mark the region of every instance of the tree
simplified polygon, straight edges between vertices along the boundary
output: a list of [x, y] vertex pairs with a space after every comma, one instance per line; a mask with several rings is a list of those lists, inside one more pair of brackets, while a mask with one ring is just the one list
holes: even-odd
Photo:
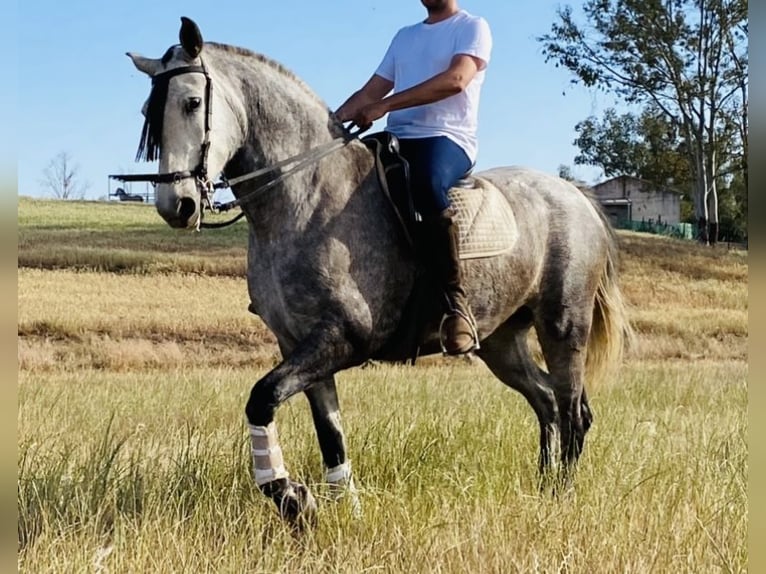
[[683, 192], [681, 208], [683, 221], [695, 221], [691, 204], [692, 177], [685, 143], [674, 126], [657, 110], [650, 106], [639, 115], [632, 113], [619, 114], [612, 108], [606, 110], [601, 121], [592, 116], [574, 126], [578, 136], [573, 142], [581, 151], [575, 158], [575, 164], [601, 167], [606, 177], [629, 175], [649, 182], [658, 189], [671, 187]]
[[587, 28], [575, 23], [571, 7], [561, 8], [550, 33], [539, 38], [547, 61], [553, 60], [557, 66], [564, 66], [574, 74], [573, 82], [615, 93], [629, 103], [651, 105], [661, 112], [665, 119], [681, 131], [692, 175], [694, 204], [700, 238], [705, 242], [716, 243], [718, 230], [717, 182], [722, 173], [732, 171], [731, 158], [720, 158], [720, 137], [730, 134], [732, 123], [739, 124], [742, 141], [738, 148], [746, 149], [748, 80], [747, 39], [747, 0], [587, 0], [582, 9], [591, 26]]
[[41, 185], [55, 197], [59, 199], [82, 199], [89, 187], [89, 183], [81, 181], [79, 175], [79, 167], [72, 160], [68, 152], [63, 151], [58, 154], [52, 159], [44, 170]]
[[691, 177], [685, 143], [678, 135], [678, 130], [656, 109], [649, 107], [640, 115], [629, 113], [619, 115], [611, 108], [606, 110], [601, 121], [592, 116], [578, 123], [575, 128], [578, 135], [574, 142], [581, 151], [575, 158], [575, 164], [599, 166], [607, 177], [628, 175], [646, 180], [660, 187], [671, 183], [682, 190], [691, 183]]
[[631, 114], [625, 114], [618, 116], [614, 109], [610, 108], [605, 111], [603, 119], [599, 121], [596, 117], [592, 116], [576, 124], [575, 129], [578, 135], [573, 143], [578, 146], [580, 152], [574, 159], [576, 165], [591, 165], [600, 167], [606, 177], [629, 175], [639, 177], [642, 163], [641, 154], [638, 148], [640, 144], [636, 141], [637, 133], [637, 119]]
[[720, 189], [720, 231], [722, 239], [734, 242], [746, 242], [748, 238], [747, 223], [747, 188], [745, 182], [745, 172], [740, 171], [727, 179]]

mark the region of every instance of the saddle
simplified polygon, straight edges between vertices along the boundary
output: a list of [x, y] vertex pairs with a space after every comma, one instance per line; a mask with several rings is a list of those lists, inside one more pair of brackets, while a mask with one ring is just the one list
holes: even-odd
[[381, 189], [389, 201], [402, 228], [403, 233], [411, 247], [415, 247], [414, 237], [417, 235], [415, 226], [417, 217], [411, 194], [409, 164], [405, 158], [401, 156], [398, 138], [389, 132], [378, 132], [360, 139], [372, 152], [375, 158], [376, 171]]
[[[461, 259], [489, 257], [501, 254], [511, 249], [517, 238], [516, 222], [509, 204], [500, 191], [488, 181], [472, 176], [473, 165], [449, 191], [450, 201], [456, 211], [456, 221], [460, 231], [459, 250]], [[399, 151], [399, 142], [396, 136], [387, 132], [379, 132], [365, 137], [361, 140], [374, 154], [380, 187], [390, 203], [408, 242], [415, 251], [419, 249], [420, 223], [422, 218], [415, 208], [411, 192], [409, 164]]]

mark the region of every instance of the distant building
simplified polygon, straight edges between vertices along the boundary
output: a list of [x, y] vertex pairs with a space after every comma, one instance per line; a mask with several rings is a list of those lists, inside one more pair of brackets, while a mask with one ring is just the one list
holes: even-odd
[[670, 188], [659, 188], [648, 182], [631, 176], [619, 176], [593, 186], [591, 190], [614, 225], [619, 225], [631, 222], [643, 222], [654, 224], [677, 226], [680, 222], [681, 206], [681, 193]]

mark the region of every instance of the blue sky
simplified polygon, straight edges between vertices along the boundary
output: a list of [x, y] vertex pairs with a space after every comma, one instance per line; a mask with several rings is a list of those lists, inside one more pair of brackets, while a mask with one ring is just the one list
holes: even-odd
[[[18, 193], [35, 196], [47, 195], [40, 181], [45, 166], [61, 151], [69, 152], [90, 187], [86, 197], [97, 198], [106, 195], [108, 173], [147, 171], [147, 165], [133, 162], [142, 124], [140, 109], [151, 88], [147, 77], [135, 70], [124, 52], [133, 51], [156, 58], [177, 41], [181, 15], [195, 19], [205, 39], [246, 47], [276, 59], [297, 74], [334, 109], [372, 74], [398, 27], [423, 19], [425, 12], [419, 0], [335, 0], [329, 3], [298, 0], [236, 2], [232, 0], [169, 2], [138, 0], [113, 3], [93, 0], [43, 1], [18, 3], [17, 12], [18, 83], [17, 87]], [[575, 175], [591, 183], [602, 179], [598, 169], [573, 165], [577, 149], [573, 144], [575, 123], [614, 104], [610, 96], [571, 86], [568, 73], [545, 63], [536, 37], [548, 31], [561, 1], [462, 0], [461, 7], [488, 20], [493, 33], [494, 48], [482, 94], [479, 135], [480, 147], [477, 170], [504, 165], [522, 165], [554, 173], [560, 164], [572, 165]]]

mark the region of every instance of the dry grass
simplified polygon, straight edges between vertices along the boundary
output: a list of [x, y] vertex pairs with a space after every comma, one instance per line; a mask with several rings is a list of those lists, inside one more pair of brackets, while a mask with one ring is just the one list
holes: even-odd
[[[558, 498], [538, 494], [536, 482], [537, 423], [523, 399], [500, 385], [479, 362], [428, 360], [413, 368], [375, 366], [340, 374], [339, 386], [350, 449], [365, 512], [355, 521], [346, 506], [321, 499], [319, 529], [299, 542], [292, 538], [252, 483], [242, 411], [251, 386], [277, 360], [275, 342], [258, 318], [246, 313], [247, 291], [235, 267], [243, 265], [245, 239], [240, 233], [187, 235], [166, 230], [147, 206], [20, 201], [18, 469], [19, 568], [27, 572], [662, 572], [741, 572], [747, 569], [746, 427], [747, 255], [632, 233], [620, 234], [622, 283], [639, 339], [616, 384], [600, 389], [590, 397], [596, 417], [573, 491]], [[323, 496], [322, 469], [306, 401], [296, 397], [279, 410], [277, 417], [290, 472]]]
[[101, 334], [116, 338], [155, 335], [160, 338], [187, 339], [215, 338], [219, 336], [241, 336], [256, 329], [263, 330], [255, 316], [246, 312], [249, 301], [245, 282], [241, 279], [185, 274], [171, 274], [133, 275], [61, 270], [51, 271], [20, 269], [18, 277], [19, 285], [19, 330], [21, 335], [44, 335], [53, 338], [74, 338], [89, 334]]
[[[347, 372], [339, 378], [344, 418], [364, 509], [363, 518], [354, 521], [347, 508], [320, 498], [320, 529], [297, 544], [251, 483], [242, 408], [251, 384], [263, 371], [203, 369], [118, 374], [104, 371], [59, 372], [40, 379], [33, 373], [21, 374], [19, 415], [21, 571], [34, 572], [91, 571], [98, 560], [112, 572], [469, 572], [741, 572], [746, 568], [746, 393], [744, 365], [739, 363], [632, 365], [623, 372], [623, 383], [591, 398], [597, 418], [573, 491], [558, 499], [537, 493], [535, 472], [536, 422], [521, 398], [503, 388], [483, 368], [453, 365], [411, 369], [384, 367]], [[306, 402], [297, 399], [279, 410], [278, 421], [291, 473], [323, 496], [321, 466]]]
[[244, 279], [186, 274], [118, 274], [87, 271], [20, 269], [18, 277], [19, 293], [18, 332], [20, 337], [18, 351], [20, 369], [24, 370], [77, 369], [93, 367], [120, 370], [140, 368], [171, 368], [185, 364], [230, 365], [272, 365], [278, 356], [275, 339], [258, 317], [247, 312], [248, 298]]
[[[161, 366], [167, 360], [173, 365], [198, 359], [204, 364], [272, 364], [277, 355], [273, 339], [258, 318], [246, 313], [248, 298], [243, 279], [205, 271], [200, 273], [183, 273], [172, 267], [170, 272], [110, 273], [62, 269], [44, 270], [23, 268], [19, 270], [19, 356], [22, 368], [47, 368], [64, 356], [71, 367], [95, 365], [128, 368]], [[727, 253], [670, 239], [628, 233], [620, 236], [623, 251], [621, 283], [631, 309], [631, 321], [638, 334], [638, 344], [630, 356], [633, 360], [693, 359], [747, 360], [747, 258], [737, 252]], [[164, 341], [169, 337], [178, 352], [168, 354]], [[52, 350], [52, 340], [59, 344]]]
[[631, 322], [638, 335], [638, 345], [630, 357], [636, 360], [691, 359], [747, 360], [748, 312], [748, 269], [746, 252], [728, 251], [723, 248], [710, 249], [696, 244], [673, 239], [630, 232], [620, 232], [621, 267], [621, 285], [630, 307]]

